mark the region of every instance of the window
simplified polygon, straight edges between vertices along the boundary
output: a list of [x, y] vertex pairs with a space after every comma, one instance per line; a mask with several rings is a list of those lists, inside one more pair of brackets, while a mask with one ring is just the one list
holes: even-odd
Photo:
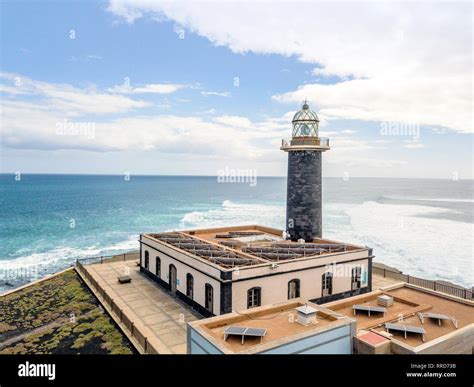
[[322, 296], [332, 295], [332, 286], [333, 274], [329, 272], [325, 273], [324, 273], [322, 277]]
[[145, 269], [148, 269], [149, 267], [149, 252], [147, 251], [145, 251], [144, 264]]
[[209, 312], [213, 313], [213, 288], [210, 284], [206, 284], [205, 287], [205, 307]]
[[193, 293], [194, 281], [193, 277], [189, 272], [186, 277], [186, 295], [191, 299], [193, 299]]
[[288, 282], [288, 299], [292, 299], [300, 297], [300, 280], [298, 279], [294, 279]]
[[161, 259], [158, 257], [156, 257], [156, 276], [161, 277]]
[[261, 304], [261, 288], [259, 287], [255, 287], [250, 289], [249, 289], [247, 293], [247, 308], [251, 308], [260, 306]]
[[361, 267], [354, 267], [353, 269], [352, 267], [351, 282], [351, 290], [360, 289], [361, 287]]

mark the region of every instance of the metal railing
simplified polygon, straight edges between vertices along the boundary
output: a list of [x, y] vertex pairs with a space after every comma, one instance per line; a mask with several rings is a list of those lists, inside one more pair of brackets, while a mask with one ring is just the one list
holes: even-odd
[[434, 281], [420, 278], [388, 269], [379, 267], [373, 266], [372, 270], [374, 274], [382, 276], [385, 278], [390, 278], [425, 288], [455, 296], [464, 299], [469, 300], [473, 300], [474, 295], [472, 290], [459, 286], [455, 286]]
[[329, 147], [329, 138], [321, 137], [299, 137], [301, 138], [286, 139], [282, 139], [281, 147], [286, 148], [284, 147], [297, 146], [310, 146]]
[[[117, 261], [137, 259], [137, 253], [128, 253], [117, 256], [85, 258], [76, 260], [76, 269], [81, 276], [86, 280], [86, 284], [95, 290], [99, 300], [104, 306], [109, 307], [109, 314], [113, 313], [122, 324], [123, 325], [122, 329], [127, 336], [133, 337], [143, 350], [145, 354], [158, 354], [158, 352], [148, 340], [148, 339], [135, 325], [114, 300], [99, 284], [84, 266], [89, 264], [111, 262], [111, 259], [106, 259], [119, 257]], [[126, 329], [129, 332], [125, 332]]]
[[127, 253], [113, 255], [82, 258], [76, 259], [76, 265], [79, 261], [82, 265], [97, 264], [108, 263], [112, 262], [123, 261], [135, 260], [139, 258], [139, 251], [135, 251]]

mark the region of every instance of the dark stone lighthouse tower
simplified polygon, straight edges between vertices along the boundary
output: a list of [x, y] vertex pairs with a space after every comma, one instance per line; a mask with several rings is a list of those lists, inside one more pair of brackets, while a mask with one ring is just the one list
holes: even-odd
[[308, 243], [316, 237], [322, 237], [322, 152], [330, 149], [328, 138], [319, 138], [319, 120], [315, 112], [311, 110], [306, 101], [302, 104], [302, 109], [295, 114], [292, 121], [293, 129], [291, 141], [283, 140], [281, 149], [288, 153], [288, 163], [286, 229], [292, 242], [303, 238]]

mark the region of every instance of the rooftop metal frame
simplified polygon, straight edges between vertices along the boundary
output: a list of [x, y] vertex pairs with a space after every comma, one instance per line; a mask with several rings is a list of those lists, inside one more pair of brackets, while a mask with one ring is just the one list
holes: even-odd
[[206, 242], [200, 239], [195, 238], [179, 232], [175, 232], [173, 233], [150, 234], [151, 237], [165, 243], [212, 262], [225, 268], [232, 268], [242, 266], [246, 266], [262, 264], [263, 262], [239, 254], [224, 247]]
[[342, 244], [329, 244], [307, 243], [302, 244], [300, 243], [272, 243], [271, 245], [251, 246], [243, 247], [242, 252], [273, 261], [277, 261], [302, 258], [337, 252], [342, 252], [347, 250], [347, 246]]
[[238, 238], [243, 236], [256, 235], [265, 235], [265, 232], [259, 231], [230, 231], [226, 233], [217, 233], [215, 236], [217, 240], [210, 242], [204, 239], [199, 238], [185, 232], [175, 231], [155, 234], [147, 234], [153, 238], [218, 265], [226, 269], [232, 269], [237, 267], [250, 266], [275, 262], [293, 260], [301, 258], [312, 257], [328, 254], [348, 251], [349, 246], [345, 244], [335, 243], [296, 243], [282, 240], [281, 242], [264, 242], [257, 244], [244, 243], [232, 238]]

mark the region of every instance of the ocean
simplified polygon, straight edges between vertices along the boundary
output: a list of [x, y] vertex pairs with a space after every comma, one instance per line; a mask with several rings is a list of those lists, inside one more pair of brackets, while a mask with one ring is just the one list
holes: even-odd
[[[72, 265], [76, 258], [122, 253], [139, 248], [138, 237], [140, 233], [190, 228], [245, 224], [259, 224], [282, 228], [285, 223], [286, 178], [259, 177], [256, 184], [220, 182], [214, 177], [170, 176], [131, 176], [128, 181], [122, 176], [72, 175], [22, 175], [20, 181], [12, 174], [1, 174], [0, 179], [0, 292], [55, 272]], [[325, 238], [365, 245], [372, 247], [377, 261], [397, 268], [408, 274], [430, 279], [445, 280], [469, 287], [474, 285], [474, 219], [473, 180], [462, 180], [351, 178], [347, 180], [339, 178], [323, 178], [323, 234]]]

